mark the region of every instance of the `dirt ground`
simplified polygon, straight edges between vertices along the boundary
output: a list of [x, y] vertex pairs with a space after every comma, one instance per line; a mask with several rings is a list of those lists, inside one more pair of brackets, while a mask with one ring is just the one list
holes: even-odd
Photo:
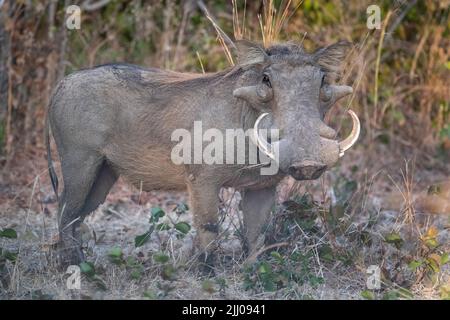
[[[245, 260], [239, 238], [240, 214], [238, 204], [240, 195], [232, 190], [222, 191], [220, 254], [215, 277], [208, 278], [199, 275], [194, 244], [195, 228], [183, 234], [174, 228], [153, 232], [144, 245], [135, 248], [135, 237], [149, 231], [152, 208], [159, 207], [167, 214], [159, 221], [171, 225], [182, 221], [192, 226], [190, 210], [180, 212], [175, 209], [187, 201], [185, 193], [153, 192], [143, 194], [123, 181], [116, 184], [106, 202], [84, 221], [85, 253], [96, 270], [83, 270], [80, 290], [69, 290], [66, 285], [69, 274], [57, 268], [54, 246], [57, 239], [56, 202], [45, 169], [45, 162], [42, 154], [28, 154], [12, 165], [13, 169], [3, 172], [0, 187], [0, 230], [11, 228], [17, 232], [17, 238], [0, 237], [0, 248], [16, 254], [15, 258], [0, 260], [0, 299], [307, 299], [437, 299], [450, 297], [450, 269], [447, 262], [450, 249], [450, 184], [444, 171], [415, 168], [411, 163], [397, 162], [397, 167], [385, 162], [364, 170], [355, 168], [363, 159], [363, 152], [355, 152], [345, 163], [333, 169], [318, 181], [301, 183], [286, 180], [279, 189], [280, 204], [274, 209], [264, 248], [253, 261]], [[380, 268], [381, 289], [367, 289], [367, 269], [371, 264]]]

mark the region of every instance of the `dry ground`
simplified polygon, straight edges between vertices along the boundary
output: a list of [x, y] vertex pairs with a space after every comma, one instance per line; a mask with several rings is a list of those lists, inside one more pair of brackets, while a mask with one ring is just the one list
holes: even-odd
[[[88, 258], [95, 266], [95, 274], [83, 274], [80, 290], [67, 290], [66, 283], [68, 275], [56, 268], [53, 246], [56, 239], [56, 204], [45, 170], [45, 164], [39, 155], [28, 155], [23, 159], [33, 159], [31, 167], [18, 167], [19, 160], [8, 173], [4, 172], [0, 190], [0, 229], [12, 228], [17, 231], [18, 239], [0, 238], [0, 247], [17, 253], [16, 261], [0, 261], [0, 299], [137, 299], [146, 298], [169, 299], [325, 299], [400, 298], [434, 299], [449, 297], [450, 283], [450, 270], [445, 260], [450, 250], [450, 182], [437, 184], [447, 179], [441, 171], [412, 170], [414, 165], [399, 162], [388, 171], [384, 164], [364, 170], [355, 170], [355, 164], [361, 162], [362, 154], [356, 153], [343, 165], [334, 169], [319, 181], [299, 184], [287, 180], [279, 190], [280, 204], [275, 209], [267, 234], [266, 246], [274, 246], [257, 256], [257, 262], [245, 264], [239, 239], [240, 216], [238, 206], [239, 194], [225, 189], [222, 194], [222, 234], [220, 244], [220, 260], [214, 278], [203, 278], [198, 272], [193, 242], [195, 230], [191, 230], [184, 236], [174, 229], [154, 232], [147, 243], [136, 249], [134, 239], [148, 230], [151, 209], [159, 205], [167, 214], [161, 221], [168, 223], [183, 221], [192, 224], [190, 212], [179, 215], [173, 209], [186, 201], [186, 194], [162, 192], [142, 193], [121, 181], [115, 187], [105, 203], [85, 221], [85, 249]], [[367, 277], [366, 270], [370, 264], [381, 267], [381, 290], [367, 290], [366, 283]], [[6, 184], [13, 176], [17, 184]], [[112, 248], [119, 250], [111, 257]], [[419, 261], [421, 266], [413, 266]]]

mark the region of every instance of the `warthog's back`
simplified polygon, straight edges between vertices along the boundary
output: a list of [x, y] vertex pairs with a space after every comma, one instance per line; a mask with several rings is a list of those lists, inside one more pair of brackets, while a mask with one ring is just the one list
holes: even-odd
[[181, 124], [177, 122], [181, 112], [179, 107], [180, 101], [171, 94], [171, 84], [194, 78], [198, 75], [184, 74], [153, 69], [147, 69], [130, 65], [105, 65], [94, 68], [80, 71], [70, 75], [60, 82], [54, 93], [49, 111], [49, 119], [59, 152], [67, 156], [75, 155], [81, 149], [88, 149], [99, 156], [104, 156], [116, 171], [136, 185], [146, 190], [163, 188], [168, 189], [180, 189], [184, 187], [184, 174], [183, 167], [174, 165], [170, 159], [172, 144], [170, 140], [171, 132]]

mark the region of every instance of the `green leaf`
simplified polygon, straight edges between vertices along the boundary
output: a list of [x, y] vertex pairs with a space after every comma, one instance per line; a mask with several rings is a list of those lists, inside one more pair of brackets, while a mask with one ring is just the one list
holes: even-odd
[[393, 233], [388, 234], [385, 238], [385, 241], [388, 243], [393, 244], [396, 248], [400, 248], [403, 243], [403, 240], [398, 233], [393, 232]]
[[214, 293], [216, 291], [214, 285], [214, 284], [211, 280], [207, 279], [202, 282], [202, 289], [207, 292], [210, 293]]
[[126, 263], [127, 267], [133, 268], [134, 267], [140, 265], [140, 263], [136, 258], [132, 256], [128, 256], [126, 260]]
[[180, 222], [174, 225], [175, 229], [182, 233], [182, 234], [186, 234], [190, 231], [191, 227], [188, 223], [184, 222]]
[[153, 300], [157, 299], [157, 296], [153, 290], [146, 290], [143, 294], [144, 297], [148, 299]]
[[10, 262], [15, 262], [17, 259], [18, 253], [9, 251], [5, 249], [0, 248], [0, 257], [4, 257], [7, 260], [12, 261]]
[[16, 239], [17, 237], [17, 233], [14, 229], [8, 228], [0, 230], [0, 237], [8, 238], [12, 239]]
[[440, 298], [444, 300], [450, 300], [450, 284], [445, 284], [440, 287]]
[[113, 248], [109, 251], [108, 256], [116, 258], [121, 258], [123, 253], [121, 248], [119, 247], [115, 247]]
[[404, 124], [406, 120], [404, 115], [401, 110], [392, 110], [392, 113], [393, 119], [397, 121], [401, 126], [404, 125]]
[[399, 288], [397, 291], [399, 297], [405, 299], [414, 299], [414, 294], [409, 290], [405, 288]]
[[284, 263], [284, 259], [279, 252], [275, 251], [273, 251], [269, 254], [274, 258], [280, 263]]
[[169, 264], [163, 267], [162, 273], [162, 277], [163, 279], [172, 281], [176, 279], [176, 269], [173, 265]]
[[448, 61], [445, 63], [445, 67], [449, 70], [450, 70], [450, 61]]
[[261, 274], [268, 274], [272, 273], [272, 269], [270, 265], [266, 262], [262, 262], [259, 267], [258, 269], [258, 273]]
[[273, 280], [273, 278], [271, 275], [263, 280], [263, 286], [265, 290], [265, 291], [272, 292], [276, 291], [277, 287], [276, 288], [276, 284]]
[[324, 283], [324, 278], [315, 276], [313, 275], [311, 275], [309, 281], [312, 287], [316, 287], [316, 286]]
[[391, 290], [389, 291], [384, 294], [382, 299], [385, 300], [396, 300], [400, 297], [398, 297], [398, 293], [397, 290]]
[[365, 290], [361, 292], [361, 296], [365, 299], [370, 300], [375, 300], [375, 296], [373, 292], [369, 290]]
[[123, 253], [121, 248], [119, 247], [113, 247], [108, 253], [108, 255], [112, 263], [119, 265], [120, 265], [124, 262], [123, 259]]
[[134, 269], [132, 270], [130, 275], [132, 279], [139, 280], [142, 276], [142, 271], [139, 269]]
[[439, 185], [430, 185], [427, 191], [427, 193], [428, 195], [439, 194], [443, 191], [441, 191], [441, 186]]
[[153, 259], [155, 262], [163, 264], [168, 262], [169, 260], [169, 256], [165, 254], [160, 252], [161, 253], [156, 253], [153, 255]]
[[97, 287], [98, 288], [104, 291], [108, 289], [107, 288], [105, 281], [99, 276], [95, 274], [91, 278], [90, 276], [90, 281], [92, 281]]
[[431, 239], [426, 239], [425, 242], [426, 246], [427, 246], [432, 249], [436, 248], [439, 244], [437, 240], [433, 238], [434, 239], [429, 238]]
[[94, 263], [88, 262], [83, 262], [79, 265], [82, 273], [86, 274], [87, 276], [92, 277], [95, 275], [95, 268], [93, 264]]
[[150, 223], [156, 223], [160, 220], [159, 219], [165, 216], [165, 213], [162, 208], [158, 207], [153, 207], [151, 210], [151, 214]]
[[137, 248], [143, 246], [149, 239], [152, 232], [153, 231], [148, 231], [144, 233], [144, 234], [136, 236], [135, 239], [135, 247]]
[[50, 294], [44, 293], [41, 289], [37, 289], [39, 290], [30, 291], [30, 298], [33, 300], [53, 300], [54, 296]]
[[332, 262], [334, 259], [333, 252], [330, 246], [326, 245], [323, 245], [319, 250], [319, 254], [320, 258], [326, 262]]
[[228, 286], [225, 278], [216, 278], [216, 280], [215, 280], [217, 284], [218, 284], [220, 289], [223, 290], [227, 288], [228, 288]]
[[446, 264], [450, 261], [449, 254], [450, 253], [446, 252], [442, 254], [440, 264], [442, 265]]
[[440, 267], [437, 261], [432, 258], [427, 258], [427, 264], [429, 269], [436, 273], [440, 272]]
[[141, 278], [144, 271], [144, 267], [143, 266], [136, 258], [132, 256], [128, 256], [126, 260], [125, 261], [126, 267], [131, 271], [130, 275], [132, 279], [134, 279], [138, 280]]
[[436, 228], [437, 227], [431, 226], [422, 238], [423, 242], [424, 240], [425, 245], [432, 249], [436, 248], [439, 244], [437, 240], [438, 233], [438, 229]]
[[415, 271], [418, 267], [422, 266], [423, 262], [424, 261], [415, 260], [411, 261], [408, 265], [409, 269], [412, 269], [410, 270]]

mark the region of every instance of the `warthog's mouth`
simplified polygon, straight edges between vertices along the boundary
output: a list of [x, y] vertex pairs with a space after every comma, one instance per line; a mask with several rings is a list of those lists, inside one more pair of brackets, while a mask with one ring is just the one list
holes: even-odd
[[[255, 122], [254, 127], [253, 133], [251, 137], [253, 141], [260, 150], [271, 159], [277, 162], [279, 162], [278, 156], [275, 150], [279, 150], [278, 146], [274, 146], [280, 141], [269, 143], [264, 137], [259, 134], [259, 125], [262, 119], [268, 115], [268, 113], [264, 113], [259, 116]], [[342, 157], [346, 151], [352, 147], [356, 142], [359, 136], [360, 132], [360, 121], [355, 112], [349, 109], [348, 112], [352, 118], [353, 124], [352, 130], [349, 136], [342, 141], [338, 142], [339, 150], [339, 157]]]

